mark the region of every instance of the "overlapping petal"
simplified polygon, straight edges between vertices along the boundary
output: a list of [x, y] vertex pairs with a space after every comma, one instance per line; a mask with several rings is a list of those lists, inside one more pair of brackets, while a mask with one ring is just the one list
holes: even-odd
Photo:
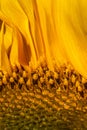
[[[86, 0], [80, 1], [82, 0], [74, 0], [76, 1], [70, 0], [58, 0], [52, 1], [54, 0], [20, 0], [1, 0], [0, 3], [0, 19], [5, 22], [6, 30], [5, 34], [3, 35], [4, 39], [4, 45], [6, 49], [6, 54], [9, 58], [9, 60], [12, 64], [18, 62], [23, 65], [29, 65], [30, 61], [33, 66], [37, 66], [38, 61], [39, 61], [44, 58], [47, 62], [49, 68], [53, 70], [53, 62], [54, 62], [58, 65], [62, 64], [68, 61], [74, 66], [76, 70], [77, 70], [86, 77], [87, 77], [87, 69], [86, 65], [87, 61], [87, 4]], [[9, 52], [9, 46], [11, 50]]]
[[1, 26], [0, 37], [0, 69], [4, 69], [3, 70], [8, 72], [11, 73], [11, 68], [10, 64], [6, 51], [4, 43], [4, 21]]

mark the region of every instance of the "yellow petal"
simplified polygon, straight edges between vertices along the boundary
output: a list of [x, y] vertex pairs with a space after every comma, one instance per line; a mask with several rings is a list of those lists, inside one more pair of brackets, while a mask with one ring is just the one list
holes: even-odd
[[26, 1], [22, 0], [18, 0], [19, 2], [19, 3], [23, 9], [28, 18], [29, 22], [29, 25], [31, 37], [33, 42], [33, 47], [34, 45], [35, 52], [37, 59], [38, 60], [43, 57], [44, 57], [44, 48], [42, 34], [40, 24], [39, 18], [37, 10], [34, 10], [34, 6], [36, 9], [36, 5], [31, 1], [33, 0], [28, 0]]
[[4, 16], [5, 14], [6, 18], [10, 20], [15, 26], [17, 26], [22, 33], [25, 34], [26, 31], [27, 33], [28, 28], [27, 30], [28, 25], [28, 21], [26, 16], [18, 3], [18, 1], [16, 0], [10, 1], [12, 0], [7, 1], [9, 0], [3, 0], [5, 1], [2, 0], [0, 1], [1, 7], [0, 9]]
[[[79, 1], [75, 0], [77, 1], [69, 0], [71, 1], [67, 0], [68, 1], [60, 0], [58, 1], [56, 0], [55, 11], [55, 15], [58, 17], [55, 17], [57, 32], [59, 31], [59, 36], [62, 40], [61, 48], [63, 47], [66, 52], [66, 53], [68, 57], [69, 62], [71, 62], [77, 71], [78, 71], [86, 77], [87, 77], [87, 46], [87, 38], [81, 25], [85, 23], [82, 22], [81, 12], [85, 22], [86, 20], [87, 22], [87, 9], [85, 5], [87, 5], [87, 2], [85, 0], [77, 2]], [[86, 25], [87, 26], [86, 24], [84, 28], [86, 29]], [[59, 30], [58, 29], [59, 27]]]
[[14, 28], [13, 35], [13, 39], [10, 55], [10, 61], [12, 65], [17, 64], [21, 63], [19, 64], [24, 65], [28, 65], [29, 63], [29, 62], [31, 55], [31, 51], [30, 51], [28, 46], [25, 41], [24, 41], [22, 36], [20, 32], [19, 32], [17, 28]]
[[5, 25], [5, 30], [4, 39], [4, 43], [6, 50], [8, 50], [12, 43], [12, 35], [13, 29], [6, 24]]
[[45, 11], [41, 1], [35, 1], [33, 0], [33, 2], [35, 14], [38, 20], [39, 24], [39, 29], [42, 40], [42, 43], [43, 45], [45, 58], [47, 62], [49, 68], [53, 70], [53, 66], [52, 59], [51, 55], [50, 48], [48, 41], [47, 33], [46, 26], [47, 28], [46, 24]]
[[11, 73], [11, 68], [10, 64], [6, 51], [4, 44], [4, 23], [2, 23], [2, 27], [0, 33], [0, 68], [8, 72], [9, 73]]
[[16, 26], [22, 34], [23, 34], [27, 41], [27, 43], [30, 47], [32, 55], [31, 59], [34, 65], [35, 63], [36, 65], [37, 57], [36, 59], [36, 54], [34, 46], [33, 40], [31, 36], [31, 29], [29, 27], [29, 22], [27, 17], [25, 13], [21, 7], [21, 6], [17, 0], [12, 0], [14, 1], [10, 0], [9, 1], [7, 0], [1, 0], [0, 3], [1, 9], [0, 7], [1, 17], [4, 18], [2, 15], [5, 15], [6, 20], [5, 18], [6, 21], [7, 19], [7, 23], [10, 19], [12, 25]]
[[[18, 58], [13, 61], [17, 61], [21, 63], [22, 64], [28, 64], [28, 62], [36, 66], [38, 60], [40, 60], [40, 57], [45, 57], [45, 58], [50, 69], [53, 69], [53, 60], [55, 61], [57, 65], [62, 64], [66, 62], [70, 62], [75, 68], [78, 71], [86, 77], [87, 77], [87, 69], [86, 65], [87, 61], [87, 31], [87, 4], [86, 0], [74, 0], [76, 1], [70, 0], [65, 0], [67, 1], [61, 0], [54, 0], [56, 1], [50, 0], [25, 0], [27, 1], [21, 0], [1, 0], [0, 3], [0, 18], [4, 21], [12, 28], [16, 27], [16, 31], [14, 35], [15, 42], [13, 42], [11, 53], [11, 61], [13, 62], [12, 56], [13, 57]], [[6, 48], [11, 45], [11, 34], [9, 29], [7, 26], [7, 31], [4, 39], [8, 40], [7, 44], [5, 44]], [[13, 55], [14, 49], [16, 46], [16, 55]], [[27, 54], [25, 54], [25, 50], [29, 50]], [[21, 52], [22, 49], [22, 56], [20, 56]], [[26, 42], [24, 44], [24, 38]], [[19, 48], [20, 44], [21, 46], [19, 50]], [[26, 55], [28, 55], [27, 59]], [[85, 57], [85, 61], [84, 59], [83, 57]], [[7, 37], [8, 34], [8, 39]]]

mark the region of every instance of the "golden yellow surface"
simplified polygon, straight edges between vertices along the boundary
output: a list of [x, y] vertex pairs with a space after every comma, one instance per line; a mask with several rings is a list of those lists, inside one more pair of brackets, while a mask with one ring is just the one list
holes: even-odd
[[53, 70], [54, 68], [54, 64], [55, 62], [58, 66], [66, 62], [70, 62], [74, 67], [77, 71], [87, 78], [87, 42], [87, 9], [87, 1], [85, 0], [32, 0], [0, 0], [0, 67], [5, 70], [7, 71], [11, 70], [10, 63], [11, 65], [16, 64], [20, 64], [26, 67], [27, 66], [32, 66], [36, 68], [39, 63], [43, 61], [43, 59], [45, 59], [50, 69]]

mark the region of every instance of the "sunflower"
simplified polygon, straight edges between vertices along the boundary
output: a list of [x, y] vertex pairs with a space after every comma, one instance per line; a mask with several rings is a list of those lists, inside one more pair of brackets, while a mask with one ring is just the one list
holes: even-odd
[[86, 124], [87, 116], [87, 78], [87, 35], [87, 4], [86, 0], [0, 0], [0, 107], [0, 128], [3, 129], [34, 129], [42, 129], [47, 128], [47, 130], [52, 129], [70, 129], [76, 127], [76, 129], [82, 128], [87, 129], [87, 122]]

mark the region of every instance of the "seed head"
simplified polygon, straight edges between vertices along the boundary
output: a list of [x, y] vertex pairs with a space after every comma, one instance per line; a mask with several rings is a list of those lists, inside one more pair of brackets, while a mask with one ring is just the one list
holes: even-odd
[[40, 82], [43, 83], [44, 83], [45, 79], [44, 81], [44, 77], [40, 77]]
[[31, 82], [29, 78], [28, 81], [26, 83], [27, 86], [30, 86], [31, 84]]
[[24, 81], [23, 77], [20, 77], [19, 79], [19, 83], [22, 84], [24, 83]]
[[27, 76], [27, 75], [26, 71], [23, 71], [23, 77], [26, 78]]
[[86, 80], [83, 76], [82, 78], [82, 82], [83, 84], [87, 82], [87, 78]]
[[5, 76], [4, 76], [2, 80], [3, 84], [7, 84], [7, 80]]
[[15, 78], [16, 80], [17, 76], [16, 72], [13, 72], [12, 74], [13, 78]]
[[78, 86], [78, 92], [81, 92], [83, 90], [81, 86]]
[[10, 77], [10, 82], [13, 83], [14, 82], [14, 78], [12, 77]]
[[44, 73], [42, 67], [40, 67], [38, 68], [39, 74], [40, 76], [44, 75]]
[[18, 70], [17, 66], [15, 64], [13, 65], [12, 66], [12, 70], [15, 72], [19, 71]]
[[58, 73], [54, 72], [54, 78], [57, 79], [58, 79]]
[[33, 80], [37, 80], [38, 78], [38, 74], [34, 73], [36, 74], [33, 74]]
[[77, 88], [80, 84], [79, 81], [76, 81], [76, 86]]
[[3, 71], [4, 76], [5, 76], [7, 79], [9, 75], [8, 74], [6, 71]]
[[49, 84], [52, 85], [54, 84], [54, 81], [51, 77], [49, 80]]
[[50, 77], [51, 76], [50, 71], [46, 71], [46, 77]]
[[66, 77], [64, 80], [64, 85], [68, 86], [66, 85], [68, 85], [68, 81]]
[[75, 83], [76, 78], [75, 75], [72, 75], [71, 81], [73, 82], [71, 83]]

